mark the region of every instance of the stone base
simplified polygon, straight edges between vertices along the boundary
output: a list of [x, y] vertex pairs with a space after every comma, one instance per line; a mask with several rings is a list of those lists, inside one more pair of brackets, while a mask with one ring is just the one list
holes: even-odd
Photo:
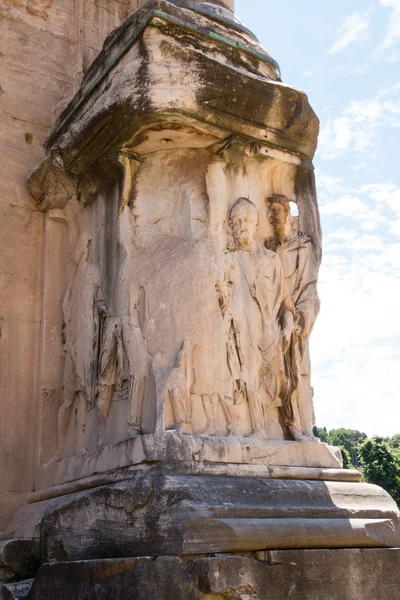
[[288, 600], [397, 600], [400, 596], [400, 549], [355, 549], [351, 550], [301, 550], [262, 552], [246, 555], [223, 555], [189, 559], [172, 556], [153, 559], [149, 558], [102, 560], [49, 564], [42, 567], [37, 576], [27, 600], [106, 600], [126, 600], [130, 598], [137, 600], [148, 600], [153, 597], [159, 600]]
[[201, 476], [178, 473], [162, 464], [140, 469], [128, 479], [28, 505], [20, 510], [8, 532], [9, 539], [41, 539], [50, 558], [55, 561], [149, 556], [194, 555], [227, 552], [251, 552], [269, 549], [400, 547], [399, 512], [393, 499], [379, 487], [358, 482], [269, 479], [258, 477]]
[[[48, 463], [41, 466], [36, 476], [36, 488], [32, 500], [42, 499], [43, 490], [77, 481], [86, 478], [135, 465], [140, 465], [158, 462], [181, 465], [189, 465], [192, 472], [198, 474], [219, 474], [220, 465], [235, 465], [235, 475], [249, 476], [251, 470], [257, 467], [266, 474], [269, 470], [283, 467], [299, 469], [325, 469], [341, 470], [343, 465], [340, 449], [323, 443], [309, 442], [304, 443], [280, 440], [261, 440], [246, 438], [178, 435], [171, 431], [154, 434], [140, 435], [120, 443], [114, 444], [54, 463]], [[325, 478], [308, 476], [308, 478]], [[355, 478], [357, 473], [353, 471]]]

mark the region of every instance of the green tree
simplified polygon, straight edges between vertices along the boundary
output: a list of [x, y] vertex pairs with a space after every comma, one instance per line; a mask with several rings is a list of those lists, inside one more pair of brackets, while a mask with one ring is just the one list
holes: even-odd
[[383, 488], [394, 498], [397, 503], [400, 503], [400, 465], [389, 445], [385, 442], [383, 438], [377, 437], [371, 439], [367, 439], [358, 447], [359, 457], [364, 468], [363, 475], [365, 481], [375, 484]]
[[397, 434], [392, 437], [387, 438], [387, 442], [389, 446], [393, 449], [400, 450], [400, 434]]
[[400, 434], [397, 434], [392, 437], [387, 438], [387, 443], [390, 449], [394, 455], [398, 463], [400, 464]]
[[350, 454], [345, 447], [340, 447], [341, 453], [342, 453], [343, 463], [343, 468], [346, 469], [351, 469], [353, 465], [352, 462]]
[[326, 427], [322, 428], [315, 426], [313, 430], [314, 435], [319, 438], [322, 442], [326, 443], [330, 443], [329, 435]]
[[329, 431], [329, 438], [332, 445], [345, 448], [350, 455], [352, 464], [356, 466], [359, 464], [358, 451], [358, 446], [367, 438], [366, 434], [360, 431], [350, 429], [340, 428]]

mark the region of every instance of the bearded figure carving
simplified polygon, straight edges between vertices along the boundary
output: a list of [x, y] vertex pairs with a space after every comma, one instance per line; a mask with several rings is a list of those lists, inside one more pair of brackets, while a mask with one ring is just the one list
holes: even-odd
[[318, 266], [315, 249], [312, 240], [304, 233], [295, 229], [294, 219], [291, 215], [289, 199], [285, 196], [276, 194], [267, 199], [267, 213], [272, 235], [266, 240], [265, 245], [269, 250], [276, 252], [282, 262], [287, 288], [295, 308], [295, 328], [293, 336], [293, 355], [295, 366], [295, 373], [294, 377], [296, 384], [290, 400], [283, 409], [284, 419], [294, 438], [298, 441], [316, 440], [313, 431], [315, 420], [313, 404], [313, 390], [311, 386], [311, 369], [309, 347], [310, 335], [319, 312], [320, 304], [317, 290]]
[[236, 404], [244, 399], [248, 401], [253, 437], [264, 439], [268, 438], [267, 408], [275, 408], [283, 406], [288, 400], [292, 386], [286, 365], [291, 345], [291, 340], [294, 324], [294, 307], [287, 289], [282, 264], [276, 253], [264, 247], [257, 237], [259, 215], [255, 205], [246, 198], [239, 198], [230, 211], [229, 223], [234, 241], [227, 252], [227, 268], [225, 281], [217, 283], [221, 309], [227, 324], [227, 359], [234, 386], [233, 394]]

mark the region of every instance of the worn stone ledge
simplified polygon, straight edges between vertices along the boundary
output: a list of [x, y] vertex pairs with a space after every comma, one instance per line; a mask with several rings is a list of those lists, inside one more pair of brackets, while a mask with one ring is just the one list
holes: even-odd
[[[237, 464], [214, 464], [177, 462], [170, 464], [172, 472], [190, 475], [195, 475], [239, 477], [260, 477], [264, 479], [282, 479], [295, 480], [351, 482], [356, 483], [361, 481], [361, 475], [357, 470], [335, 469], [326, 469], [278, 466], [272, 467], [261, 465], [242, 465], [239, 470]], [[107, 484], [125, 480], [135, 475], [136, 467], [115, 470], [106, 473], [84, 478], [32, 492], [27, 497], [28, 504], [50, 499]]]
[[54, 130], [46, 143], [49, 148], [56, 140], [61, 132], [74, 116], [77, 110], [90, 98], [92, 93], [109, 73], [118, 64], [125, 54], [138, 39], [146, 28], [154, 21], [166, 22], [171, 26], [186, 29], [190, 29], [195, 36], [208, 38], [215, 44], [234, 48], [271, 65], [271, 73], [275, 79], [279, 79], [280, 75], [279, 65], [266, 50], [262, 48], [251, 32], [235, 21], [228, 21], [209, 11], [205, 12], [194, 6], [183, 1], [171, 2], [164, 0], [153, 0], [141, 11], [135, 13], [126, 20], [124, 24], [111, 34], [107, 39], [103, 49], [86, 74], [81, 89], [60, 116]]
[[251, 477], [256, 476], [295, 479], [359, 481], [360, 477], [357, 471], [343, 471], [340, 450], [322, 443], [281, 441], [267, 441], [248, 438], [193, 436], [181, 436], [171, 432], [160, 434], [151, 434], [140, 436], [55, 463], [42, 465], [36, 479], [36, 490], [30, 501], [35, 501], [51, 496], [41, 495], [39, 491], [135, 465], [159, 463], [173, 463], [179, 469], [180, 464], [184, 473], [189, 468], [192, 474], [204, 475], [213, 474]]
[[400, 549], [356, 549], [352, 550], [303, 550], [264, 552], [246, 555], [225, 555], [187, 558], [174, 556], [153, 559], [149, 558], [136, 558], [49, 564], [42, 567], [34, 582], [29, 600], [97, 600], [134, 598], [138, 600], [153, 598], [160, 600], [273, 600], [302, 600], [314, 598], [321, 600], [397, 600], [400, 596]]
[[400, 545], [400, 529], [399, 512], [393, 499], [379, 487], [362, 483], [289, 480], [254, 477], [201, 476], [176, 474], [163, 464], [139, 470], [128, 479], [28, 505], [20, 510], [7, 532], [7, 538], [38, 538], [45, 544], [47, 555], [60, 560], [73, 560], [117, 557], [250, 551], [281, 548], [361, 547], [395, 547]]

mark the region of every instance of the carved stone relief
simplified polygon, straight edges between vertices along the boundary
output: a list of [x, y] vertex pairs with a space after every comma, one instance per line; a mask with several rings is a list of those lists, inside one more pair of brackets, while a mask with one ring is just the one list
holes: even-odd
[[315, 248], [311, 240], [306, 234], [295, 227], [295, 219], [291, 217], [288, 197], [276, 194], [267, 199], [267, 212], [272, 235], [265, 242], [266, 247], [276, 252], [282, 261], [287, 287], [295, 307], [295, 328], [293, 336], [294, 355], [296, 374], [296, 386], [292, 397], [294, 412], [289, 419], [288, 425], [295, 439], [299, 441], [304, 439], [314, 440], [313, 429], [315, 422], [313, 406], [313, 391], [311, 385], [311, 370], [309, 350], [309, 338], [319, 311], [320, 304], [317, 291], [318, 265]]
[[57, 447], [52, 461], [60, 460], [63, 454], [65, 440], [72, 412], [78, 402], [82, 405], [81, 413], [82, 417], [78, 428], [77, 441], [77, 453], [86, 452], [85, 439], [86, 413], [95, 403], [94, 372], [99, 345], [99, 333], [100, 325], [98, 305], [102, 303], [102, 297], [100, 285], [100, 276], [98, 268], [90, 262], [89, 255], [92, 238], [86, 231], [79, 237], [75, 252], [76, 270], [73, 280], [68, 288], [63, 301], [63, 340], [65, 351], [65, 361], [63, 383], [63, 401], [58, 414], [58, 436]]
[[[206, 149], [155, 151], [135, 166], [135, 175], [115, 192], [103, 192], [105, 208], [111, 194], [123, 194], [123, 202], [116, 201], [117, 210], [96, 209], [96, 201], [81, 205], [81, 226], [93, 232], [80, 235], [77, 245], [77, 268], [64, 300], [65, 350], [64, 400], [58, 418], [58, 445], [53, 460], [60, 460], [72, 413], [79, 403], [87, 407], [76, 416], [76, 451], [85, 452], [86, 413], [90, 413], [92, 447], [109, 443], [112, 418], [126, 421], [116, 440], [164, 429], [185, 435], [231, 436], [242, 438], [311, 440], [314, 421], [308, 343], [319, 305], [316, 289], [318, 258], [312, 240], [299, 229], [301, 217], [291, 217], [288, 197], [294, 197], [296, 169], [278, 160], [259, 156], [256, 147], [232, 142], [216, 154]], [[165, 375], [160, 389], [155, 382], [159, 371]], [[92, 237], [95, 241], [92, 259], [88, 259]]]
[[233, 235], [233, 242], [227, 255], [227, 269], [223, 283], [217, 281], [217, 286], [221, 309], [227, 322], [227, 358], [230, 372], [234, 383], [233, 396], [236, 402], [245, 399], [248, 404], [252, 428], [252, 437], [268, 438], [266, 408], [275, 408], [283, 405], [287, 402], [291, 385], [290, 370], [285, 366], [289, 359], [289, 354], [294, 318], [294, 309], [286, 287], [282, 266], [276, 254], [262, 247], [257, 237], [259, 216], [255, 205], [246, 198], [239, 198], [230, 211], [229, 222]]

